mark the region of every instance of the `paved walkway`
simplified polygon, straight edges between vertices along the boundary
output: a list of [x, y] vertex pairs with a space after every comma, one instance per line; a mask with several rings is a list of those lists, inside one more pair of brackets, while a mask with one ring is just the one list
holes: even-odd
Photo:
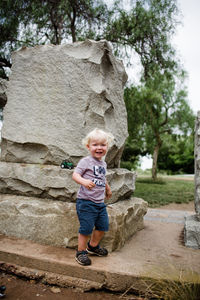
[[74, 260], [75, 250], [41, 245], [28, 241], [0, 236], [0, 269], [4, 270], [6, 268], [15, 273], [51, 283], [56, 283], [62, 286], [76, 286], [86, 289], [103, 287], [111, 290], [120, 291], [126, 290], [132, 285], [135, 289], [143, 281], [144, 277], [155, 278], [168, 278], [172, 279], [179, 278], [181, 272], [183, 278], [185, 273], [185, 280], [189, 280], [192, 270], [200, 274], [200, 250], [196, 250], [183, 246], [183, 231], [184, 217], [195, 213], [185, 211], [157, 209], [149, 209], [147, 214], [144, 220], [145, 228], [134, 235], [121, 250], [113, 252], [107, 258], [96, 257], [92, 257], [92, 265], [88, 267], [81, 266]]

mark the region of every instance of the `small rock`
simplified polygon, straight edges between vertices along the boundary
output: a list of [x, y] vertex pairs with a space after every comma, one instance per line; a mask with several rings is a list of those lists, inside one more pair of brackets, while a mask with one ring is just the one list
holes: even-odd
[[51, 290], [51, 292], [56, 293], [54, 294], [61, 293], [61, 289], [56, 287], [52, 287]]

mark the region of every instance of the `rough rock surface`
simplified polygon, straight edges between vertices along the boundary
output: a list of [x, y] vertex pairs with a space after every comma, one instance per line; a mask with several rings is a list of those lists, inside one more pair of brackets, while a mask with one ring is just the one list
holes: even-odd
[[195, 159], [195, 210], [196, 214], [185, 218], [184, 235], [184, 241], [186, 246], [196, 249], [200, 249], [200, 110], [197, 114], [195, 130], [195, 149], [194, 153]]
[[195, 130], [195, 149], [194, 153], [195, 157], [195, 209], [197, 216], [200, 222], [200, 110], [197, 114]]
[[106, 160], [109, 168], [118, 167], [127, 133], [127, 116], [123, 96], [123, 87], [127, 79], [123, 64], [113, 56], [111, 48], [107, 41], [87, 41], [71, 44], [37, 46], [33, 48], [25, 48], [14, 53], [12, 57], [13, 63], [7, 93], [8, 100], [4, 110], [4, 121], [2, 131], [2, 161], [49, 164], [59, 165], [63, 159], [69, 159], [75, 163], [87, 153], [80, 141], [88, 132], [96, 127], [111, 131], [115, 137], [114, 145], [107, 154]]
[[0, 109], [1, 109], [6, 105], [7, 99], [6, 91], [7, 89], [7, 85], [8, 81], [4, 79], [0, 78]]
[[184, 235], [185, 246], [190, 247], [196, 249], [200, 249], [200, 223], [196, 215], [192, 215], [185, 218]]
[[[75, 202], [77, 193], [79, 187], [72, 179], [72, 174], [73, 170], [62, 169], [58, 166], [51, 165], [27, 164], [0, 162], [0, 193], [7, 194], [11, 194], [53, 199], [70, 202]], [[106, 178], [112, 189], [112, 198], [107, 201], [109, 203], [113, 203], [131, 196], [135, 188], [135, 173], [124, 169], [108, 169]]]
[[[10, 236], [14, 236], [24, 239], [29, 239], [42, 244], [69, 247], [77, 247], [77, 236], [79, 225], [76, 213], [75, 203], [71, 203], [58, 201], [54, 201], [47, 199], [41, 199], [29, 197], [9, 195], [0, 195], [0, 233]], [[102, 244], [107, 247], [109, 251], [113, 251], [122, 247], [127, 240], [138, 230], [143, 229], [143, 217], [146, 213], [147, 209], [147, 204], [144, 200], [137, 198], [131, 198], [131, 199], [108, 205], [108, 211], [110, 222], [110, 229], [103, 239]]]

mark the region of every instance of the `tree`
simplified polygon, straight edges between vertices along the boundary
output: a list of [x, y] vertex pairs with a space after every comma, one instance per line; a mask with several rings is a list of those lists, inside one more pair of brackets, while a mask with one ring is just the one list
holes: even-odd
[[160, 154], [158, 160], [158, 169], [160, 170], [164, 170], [169, 174], [185, 173], [189, 174], [193, 174], [194, 172], [194, 129], [191, 135], [186, 135], [174, 134], [163, 137], [163, 144], [160, 150]]
[[10, 56], [10, 52], [22, 46], [33, 46], [37, 44], [46, 44], [44, 43], [60, 44], [64, 41], [72, 39], [73, 42], [86, 36], [94, 36], [95, 29], [97, 32], [103, 22], [105, 25], [108, 14], [107, 7], [102, 0], [4, 0], [0, 2], [0, 61], [1, 77], [6, 77], [4, 67], [11, 67]]
[[36, 24], [38, 32], [40, 33], [41, 37], [54, 44], [61, 44], [62, 40], [69, 40], [70, 37], [74, 43], [76, 40], [83, 36], [85, 32], [91, 31], [92, 26], [97, 29], [96, 25], [101, 26], [102, 22], [106, 22], [107, 12], [107, 7], [102, 0], [39, 0], [31, 1], [31, 5], [32, 9], [31, 14], [31, 20], [33, 24]]
[[131, 138], [141, 139], [139, 141], [141, 152], [145, 153], [152, 154], [153, 158], [152, 173], [152, 179], [156, 181], [157, 175], [157, 163], [159, 152], [163, 143], [164, 136], [173, 134], [177, 131], [181, 134], [186, 136], [191, 134], [194, 122], [194, 114], [187, 103], [186, 98], [187, 95], [183, 85], [184, 73], [180, 72], [180, 74], [171, 75], [169, 78], [164, 75], [159, 74], [154, 74], [154, 78], [148, 79], [144, 84], [137, 87], [126, 88], [125, 96], [128, 114], [129, 134]]
[[[129, 49], [135, 52], [139, 55], [143, 70], [141, 76], [141, 84], [137, 87], [131, 87], [125, 91], [125, 99], [128, 113], [129, 139], [126, 146], [132, 154], [133, 161], [133, 151], [143, 153], [150, 153], [153, 155], [152, 178], [155, 180], [157, 176], [157, 165], [158, 155], [163, 142], [163, 136], [167, 134], [171, 134], [176, 130], [184, 131], [185, 121], [185, 116], [193, 115], [186, 101], [186, 93], [183, 84], [185, 73], [180, 67], [179, 61], [173, 48], [170, 40], [176, 28], [178, 10], [176, 0], [139, 0], [131, 3], [133, 3], [130, 12], [119, 8], [118, 13], [113, 16], [110, 23], [106, 29], [106, 33], [107, 39], [111, 40], [116, 46], [117, 51], [121, 51], [121, 49], [126, 49], [125, 55], [130, 54]], [[137, 140], [138, 148], [131, 145]]]
[[118, 9], [118, 13], [113, 14], [109, 23], [105, 30], [105, 38], [112, 42], [115, 47], [116, 51], [125, 53], [125, 55], [130, 56], [130, 50], [135, 52], [139, 55], [143, 69], [143, 75], [145, 80], [150, 77], [157, 69], [165, 71], [165, 72], [175, 70], [177, 65], [177, 60], [174, 56], [175, 52], [171, 46], [170, 39], [174, 32], [177, 24], [177, 17], [178, 11], [176, 3], [176, 0], [138, 0], [132, 2], [131, 8], [128, 12], [121, 8]]
[[20, 23], [25, 21], [25, 17], [23, 8], [25, 8], [26, 2], [26, 1], [19, 0], [19, 1], [14, 0], [10, 0], [4, 1], [4, 0], [0, 2], [0, 77], [5, 78], [7, 78], [7, 76], [4, 68], [8, 67], [10, 68], [11, 67], [10, 56], [10, 52], [16, 48], [17, 46], [17, 40], [19, 33], [19, 27]]

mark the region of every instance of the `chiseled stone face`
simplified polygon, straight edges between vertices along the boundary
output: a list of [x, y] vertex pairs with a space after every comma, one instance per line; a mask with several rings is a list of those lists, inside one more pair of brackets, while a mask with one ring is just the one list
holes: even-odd
[[123, 88], [127, 78], [123, 64], [113, 56], [111, 48], [107, 41], [87, 41], [71, 44], [37, 46], [33, 48], [25, 48], [13, 53], [12, 59], [13, 64], [7, 92], [7, 103], [4, 110], [4, 119], [2, 131], [2, 149], [1, 160], [9, 162], [32, 163], [59, 165], [63, 159], [69, 159], [75, 164], [88, 153], [81, 144], [81, 140], [90, 131], [97, 127], [113, 133], [115, 139], [114, 144], [107, 154], [106, 160], [109, 168], [118, 167], [127, 134], [127, 116], [123, 96]]
[[[29, 197], [10, 195], [4, 195], [0, 194], [0, 233], [5, 235], [19, 237], [17, 238], [28, 239], [43, 244], [58, 246], [68, 247], [72, 248], [77, 247], [79, 223], [77, 217], [75, 203], [57, 201], [53, 201], [48, 199], [41, 199]], [[131, 198], [131, 199], [112, 204], [108, 206], [108, 211], [110, 222], [110, 229], [102, 241], [102, 245], [106, 246], [110, 252], [122, 247], [129, 238], [137, 231], [143, 228], [143, 217], [146, 213], [147, 209], [147, 204], [144, 200], [137, 198]]]

